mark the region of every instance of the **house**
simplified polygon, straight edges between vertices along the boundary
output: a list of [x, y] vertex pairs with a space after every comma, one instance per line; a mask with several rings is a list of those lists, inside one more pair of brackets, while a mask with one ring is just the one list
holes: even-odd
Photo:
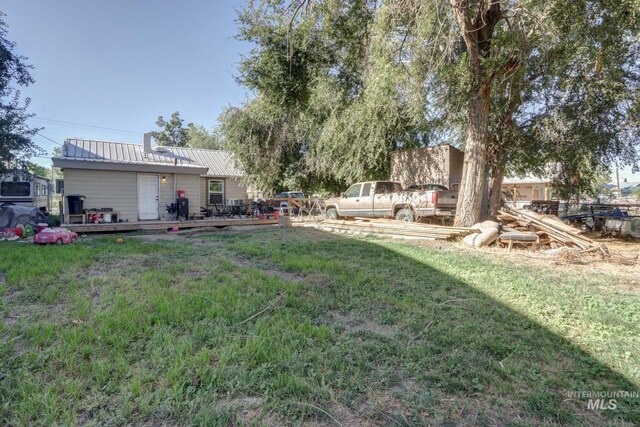
[[8, 174], [0, 176], [0, 204], [5, 203], [12, 203], [29, 206], [37, 207], [46, 214], [50, 209], [50, 192], [51, 194], [50, 180], [44, 177], [32, 174], [25, 171], [20, 171], [13, 174]]
[[[118, 221], [136, 221], [170, 219], [165, 206], [175, 202], [178, 194], [183, 193], [188, 200], [189, 213], [200, 213], [200, 208], [226, 204], [228, 200], [247, 199], [247, 190], [242, 181], [243, 175], [234, 165], [233, 159], [227, 151], [176, 147], [151, 147], [151, 135], [145, 134], [142, 146], [137, 144], [69, 138], [65, 140], [61, 156], [52, 158], [54, 166], [62, 169], [64, 178], [65, 212], [69, 212], [68, 196], [79, 195], [84, 196], [83, 210], [111, 209]], [[70, 222], [68, 214], [64, 216], [66, 224]]]
[[[420, 184], [433, 183], [443, 185], [454, 191], [459, 190], [464, 163], [464, 153], [449, 144], [443, 144], [435, 146], [393, 152], [391, 156], [391, 180], [400, 182], [405, 187], [412, 184]], [[532, 200], [551, 200], [551, 179], [546, 177], [526, 176], [522, 178], [514, 177], [506, 177], [503, 181], [502, 189], [503, 197], [507, 205], [512, 205], [512, 201], [516, 199], [516, 206], [521, 207], [530, 204]]]
[[550, 178], [528, 175], [522, 178], [516, 177], [505, 177], [502, 186], [502, 193], [507, 205], [513, 206], [514, 199], [516, 207], [523, 207], [530, 204], [534, 200], [551, 200], [552, 183]]
[[456, 148], [448, 144], [442, 144], [437, 146], [397, 151], [391, 154], [391, 171], [390, 180], [399, 182], [405, 187], [414, 184], [438, 184], [443, 185], [453, 191], [459, 190], [464, 162], [464, 153]]

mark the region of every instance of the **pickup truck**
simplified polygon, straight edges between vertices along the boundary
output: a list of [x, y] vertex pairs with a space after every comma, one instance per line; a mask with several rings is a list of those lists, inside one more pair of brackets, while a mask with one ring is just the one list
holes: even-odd
[[412, 222], [431, 217], [454, 217], [457, 203], [457, 192], [446, 190], [446, 187], [438, 186], [431, 187], [424, 185], [403, 189], [400, 183], [388, 181], [372, 181], [354, 184], [339, 197], [331, 198], [325, 202], [327, 219], [338, 219], [342, 217], [367, 217], [394, 218], [399, 221]]

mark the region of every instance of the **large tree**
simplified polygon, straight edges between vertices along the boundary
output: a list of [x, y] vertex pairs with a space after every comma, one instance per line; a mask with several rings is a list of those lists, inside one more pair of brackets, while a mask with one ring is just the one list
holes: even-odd
[[180, 113], [177, 111], [172, 113], [170, 118], [167, 122], [163, 116], [159, 116], [156, 121], [156, 125], [163, 130], [150, 132], [152, 136], [158, 144], [173, 147], [183, 147], [187, 146], [188, 140], [188, 129], [183, 126], [184, 120], [180, 117]]
[[27, 58], [16, 54], [14, 50], [17, 44], [7, 38], [7, 26], [2, 17], [5, 15], [0, 12], [0, 174], [30, 168], [29, 160], [31, 156], [39, 154], [43, 151], [32, 141], [32, 137], [38, 132], [37, 128], [30, 127], [26, 122], [33, 115], [27, 112], [30, 101], [29, 97], [21, 102], [20, 91], [15, 87], [31, 85], [34, 81], [30, 73], [31, 65], [27, 64]]
[[[297, 175], [299, 181], [318, 179], [346, 184], [357, 179], [385, 177], [390, 150], [450, 141], [465, 148], [465, 162], [456, 220], [458, 225], [471, 225], [480, 218], [486, 180], [491, 177], [491, 205], [495, 210], [504, 171], [545, 171], [552, 164], [555, 176], [572, 186], [581, 185], [593, 177], [589, 170], [599, 171], [613, 161], [634, 162], [633, 138], [637, 135], [637, 88], [634, 70], [637, 66], [637, 11], [630, 2], [608, 2], [597, 0], [577, 0], [568, 5], [562, 0], [477, 0], [437, 0], [341, 1], [300, 0], [251, 3], [240, 17], [240, 37], [257, 45], [241, 64], [239, 81], [258, 94], [242, 108], [229, 110], [223, 117], [223, 128], [236, 130], [223, 136], [227, 147], [238, 154], [246, 170], [258, 178], [277, 170], [279, 176], [264, 180], [268, 186]], [[266, 157], [277, 163], [274, 169], [258, 167]]]
[[149, 132], [159, 145], [175, 147], [190, 147], [195, 148], [218, 149], [222, 148], [219, 139], [219, 135], [213, 130], [211, 131], [202, 125], [198, 125], [190, 122], [184, 127], [184, 119], [180, 118], [180, 113], [177, 111], [172, 113], [169, 121], [165, 120], [163, 116], [159, 116], [156, 121], [156, 125], [163, 130]]

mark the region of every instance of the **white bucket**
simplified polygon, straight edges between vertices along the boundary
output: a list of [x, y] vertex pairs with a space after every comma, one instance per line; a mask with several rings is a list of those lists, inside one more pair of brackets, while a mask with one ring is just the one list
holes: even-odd
[[106, 223], [111, 223], [112, 221], [112, 214], [106, 213], [104, 213], [103, 216], [103, 221]]

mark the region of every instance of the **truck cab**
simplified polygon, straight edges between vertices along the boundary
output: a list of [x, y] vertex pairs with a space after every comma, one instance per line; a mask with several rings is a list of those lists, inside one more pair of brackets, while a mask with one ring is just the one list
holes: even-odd
[[457, 193], [448, 190], [441, 186], [426, 189], [427, 187], [403, 189], [401, 183], [390, 181], [369, 181], [354, 184], [338, 197], [326, 200], [326, 218], [335, 219], [343, 217], [395, 218], [399, 220], [412, 222], [421, 218], [434, 217], [448, 217], [453, 216], [457, 202]]

